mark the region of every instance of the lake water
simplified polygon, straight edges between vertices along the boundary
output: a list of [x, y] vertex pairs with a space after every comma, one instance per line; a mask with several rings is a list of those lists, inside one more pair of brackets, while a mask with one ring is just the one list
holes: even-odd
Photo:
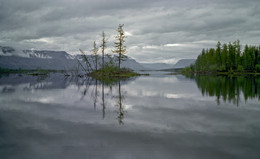
[[134, 158], [153, 159], [220, 159], [232, 158], [239, 159], [260, 159], [260, 77], [238, 77], [208, 76], [186, 77], [179, 75], [164, 75], [164, 72], [154, 72], [149, 76], [142, 76], [126, 81], [118, 81], [114, 83], [102, 82], [87, 78], [78, 79], [70, 77], [66, 78], [61, 74], [52, 74], [46, 77], [37, 77], [22, 75], [1, 75], [0, 82], [0, 156], [4, 159], [49, 159], [53, 158], [72, 159], [94, 158], [115, 159], [130, 159]]

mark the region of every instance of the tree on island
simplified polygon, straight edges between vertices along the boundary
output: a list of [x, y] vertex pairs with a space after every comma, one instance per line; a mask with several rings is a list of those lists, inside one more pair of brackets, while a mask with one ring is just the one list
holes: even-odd
[[105, 55], [105, 51], [107, 40], [106, 41], [104, 30], [102, 33], [102, 43], [100, 47], [101, 47], [102, 51], [102, 69], [103, 71], [105, 66], [104, 57]]
[[98, 50], [99, 50], [97, 46], [96, 45], [96, 41], [94, 41], [93, 46], [92, 55], [93, 53], [95, 60], [94, 58], [94, 63], [95, 69], [97, 72], [98, 66]]
[[[115, 36], [115, 37], [117, 41], [113, 43], [115, 44], [115, 50], [111, 50], [114, 52], [112, 53], [118, 53], [118, 65], [115, 64], [113, 59], [110, 54], [105, 54], [105, 50], [107, 46], [107, 42], [106, 37], [104, 31], [102, 33], [102, 39], [100, 47], [102, 53], [101, 58], [102, 56], [102, 62], [101, 67], [102, 68], [98, 69], [98, 62], [96, 61], [99, 61], [98, 56], [98, 49], [95, 40], [93, 45], [94, 49], [92, 49], [92, 61], [94, 66], [94, 70], [92, 67], [91, 63], [90, 63], [88, 58], [82, 50], [79, 50], [82, 52], [83, 56], [83, 60], [87, 65], [87, 69], [85, 69], [83, 65], [79, 62], [80, 66], [84, 69], [88, 76], [90, 76], [96, 79], [102, 80], [106, 80], [110, 81], [114, 79], [118, 80], [119, 79], [142, 75], [138, 73], [137, 73], [130, 69], [126, 68], [120, 68], [121, 66], [121, 61], [126, 57], [125, 55], [127, 51], [126, 50], [126, 46], [124, 45], [126, 36], [124, 31], [123, 28], [124, 25], [119, 24], [119, 26], [117, 30], [119, 34]], [[111, 61], [105, 62], [105, 56]]]
[[119, 70], [121, 65], [121, 60], [126, 57], [125, 54], [127, 53], [126, 48], [125, 44], [124, 46], [125, 40], [125, 38], [127, 38], [123, 29], [124, 24], [119, 24], [118, 29], [117, 28], [118, 35], [115, 36], [115, 39], [118, 41], [114, 42], [115, 46], [115, 50], [112, 50], [113, 53], [117, 53], [118, 55], [118, 64]]

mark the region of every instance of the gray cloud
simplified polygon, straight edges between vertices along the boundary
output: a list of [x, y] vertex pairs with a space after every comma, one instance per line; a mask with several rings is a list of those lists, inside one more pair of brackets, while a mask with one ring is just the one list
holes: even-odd
[[[181, 58], [195, 58], [200, 52], [201, 48], [214, 47], [217, 41], [226, 42], [232, 41], [240, 39], [243, 45], [246, 43], [254, 45], [259, 44], [260, 37], [259, 25], [260, 27], [260, 2], [257, 0], [250, 0], [246, 1], [240, 0], [221, 0], [217, 1], [209, 0], [185, 0], [181, 1], [173, 0], [164, 0], [160, 1], [154, 0], [94, 0], [96, 1], [88, 0], [22, 0], [0, 0], [0, 45], [7, 45], [16, 47], [41, 49], [64, 50], [70, 53], [77, 53], [79, 48], [90, 51], [94, 40], [101, 41], [101, 31], [106, 31], [109, 41], [109, 48], [113, 47], [113, 36], [118, 25], [122, 23], [125, 24], [124, 30], [130, 34], [127, 39], [128, 55], [140, 61], [146, 62], [155, 61], [174, 61]], [[111, 48], [106, 51], [110, 52]]]

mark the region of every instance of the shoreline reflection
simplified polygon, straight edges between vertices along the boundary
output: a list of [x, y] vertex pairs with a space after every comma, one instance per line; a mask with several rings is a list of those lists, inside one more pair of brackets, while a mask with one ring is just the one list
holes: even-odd
[[194, 76], [189, 76], [188, 78], [195, 80], [195, 81], [203, 96], [209, 96], [214, 97], [215, 95], [218, 104], [219, 106], [221, 98], [224, 102], [234, 103], [232, 104], [239, 106], [242, 96], [244, 99], [246, 103], [248, 99], [256, 99], [260, 100], [260, 77], [258, 76], [222, 76], [200, 75], [196, 75]]

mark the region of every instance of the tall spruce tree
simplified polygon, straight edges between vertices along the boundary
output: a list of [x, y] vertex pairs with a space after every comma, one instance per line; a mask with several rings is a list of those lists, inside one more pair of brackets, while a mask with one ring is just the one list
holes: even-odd
[[118, 55], [118, 65], [120, 69], [121, 64], [121, 60], [126, 56], [123, 56], [127, 53], [126, 48], [125, 44], [124, 46], [126, 36], [124, 31], [123, 28], [124, 24], [119, 24], [119, 26], [117, 30], [118, 34], [118, 35], [115, 36], [115, 39], [118, 41], [114, 42], [115, 46], [114, 45], [115, 49], [116, 50], [112, 50], [113, 53], [117, 53]]
[[98, 50], [99, 50], [97, 46], [95, 41], [94, 40], [92, 54], [93, 54], [95, 59], [94, 60], [95, 69], [97, 72], [98, 66]]
[[103, 30], [102, 35], [102, 43], [100, 47], [101, 47], [102, 51], [102, 69], [104, 72], [105, 62], [104, 63], [105, 50], [107, 41], [105, 37], [105, 33]]
[[228, 47], [226, 43], [224, 45], [223, 43], [223, 48], [221, 54], [222, 66], [221, 71], [227, 71], [228, 65], [227, 56], [228, 58]]
[[218, 67], [220, 67], [222, 65], [221, 54], [221, 43], [218, 41], [217, 45], [216, 48], [217, 46], [216, 51], [216, 58]]

